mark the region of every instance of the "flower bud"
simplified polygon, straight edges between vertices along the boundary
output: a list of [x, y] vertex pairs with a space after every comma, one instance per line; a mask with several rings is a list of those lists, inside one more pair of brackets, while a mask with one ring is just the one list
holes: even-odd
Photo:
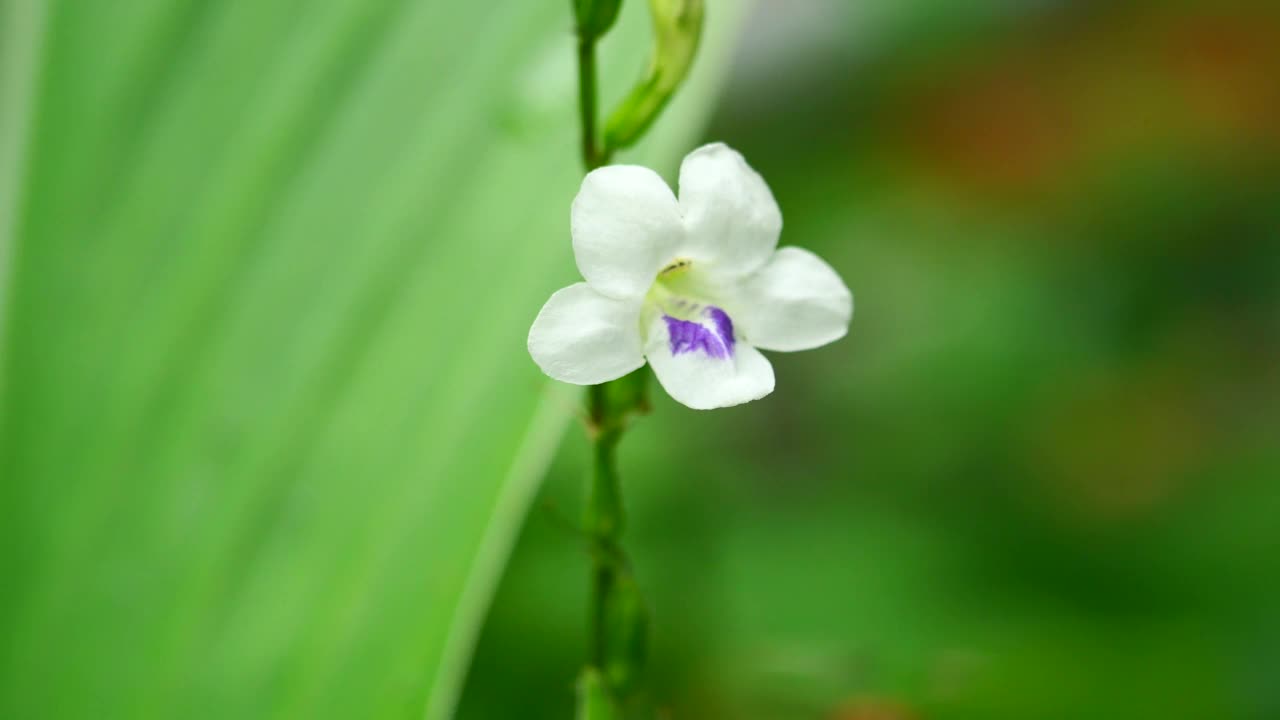
[[617, 18], [621, 4], [621, 0], [573, 0], [578, 36], [582, 41], [593, 41], [603, 36], [612, 26]]
[[605, 130], [605, 146], [610, 149], [626, 147], [637, 141], [654, 121], [679, 85], [687, 75], [695, 56], [702, 28], [704, 12], [704, 0], [650, 0], [649, 4], [654, 27], [654, 42], [652, 56], [642, 79], [609, 117]]

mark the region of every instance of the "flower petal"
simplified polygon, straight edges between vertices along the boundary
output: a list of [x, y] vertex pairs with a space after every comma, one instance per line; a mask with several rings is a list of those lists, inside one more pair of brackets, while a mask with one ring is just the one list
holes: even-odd
[[713, 143], [693, 151], [682, 162], [679, 181], [679, 199], [687, 236], [677, 253], [695, 261], [709, 261], [717, 274], [728, 277], [745, 275], [764, 264], [776, 248], [782, 225], [781, 213], [771, 192], [761, 176], [752, 169], [738, 152], [721, 143]]
[[776, 252], [765, 266], [742, 282], [735, 291], [734, 311], [738, 315], [741, 330], [751, 343], [763, 349], [779, 351], [795, 351], [816, 348], [843, 337], [846, 333], [853, 314], [853, 296], [837, 273], [824, 261], [809, 251], [795, 247], [784, 247]]
[[697, 320], [681, 320], [658, 312], [650, 322], [645, 348], [645, 353], [661, 385], [677, 401], [691, 408], [702, 410], [733, 406], [766, 396], [774, 389], [774, 374], [770, 362], [753, 347], [734, 340], [732, 322], [719, 308], [708, 308], [709, 312]]
[[678, 204], [670, 188], [653, 170], [637, 166], [616, 165], [596, 169], [585, 177], [571, 209], [571, 231], [576, 261], [581, 274], [591, 286], [601, 293], [615, 298], [639, 298], [646, 292], [664, 263], [669, 260], [683, 232]]
[[553, 294], [534, 321], [528, 336], [528, 349], [534, 360], [547, 375], [559, 381], [582, 385], [597, 384], [620, 377], [644, 365], [639, 327], [640, 302], [614, 299], [601, 294], [585, 283], [576, 283]]

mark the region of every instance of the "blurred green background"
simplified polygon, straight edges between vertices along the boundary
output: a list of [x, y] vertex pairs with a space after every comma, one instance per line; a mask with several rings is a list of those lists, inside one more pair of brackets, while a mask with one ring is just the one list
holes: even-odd
[[[681, 156], [704, 139], [728, 141], [767, 178], [785, 214], [784, 242], [814, 249], [840, 271], [858, 302], [849, 338], [815, 352], [773, 356], [779, 390], [745, 407], [699, 414], [660, 396], [621, 447], [630, 550], [654, 614], [648, 700], [670, 719], [905, 720], [928, 718], [1280, 718], [1280, 12], [1269, 2], [1010, 2], [999, 0], [709, 0], [707, 35], [692, 78], [644, 144], [617, 160], [651, 165], [673, 180]], [[0, 0], [0, 363], [0, 718], [568, 718], [584, 645], [587, 556], [577, 522], [589, 447], [572, 418], [575, 394], [546, 385], [524, 350], [526, 328], [549, 293], [574, 279], [566, 219], [579, 178], [569, 9], [563, 0], [469, 3], [411, 0], [131, 0], [124, 2]], [[602, 49], [604, 102], [621, 97], [642, 66], [649, 35], [643, 2], [631, 0]]]
[[[816, 352], [771, 356], [779, 379], [775, 395], [743, 407], [701, 415], [660, 396], [654, 413], [628, 436], [620, 456], [630, 513], [628, 542], [654, 612], [652, 696], [674, 718], [897, 720], [912, 718], [1280, 718], [1280, 15], [1273, 4], [775, 2], [762, 3], [751, 17], [707, 137], [733, 144], [766, 177], [784, 210], [783, 241], [813, 249], [839, 269], [858, 301], [849, 338]], [[484, 632], [460, 718], [567, 718], [570, 684], [583, 647], [584, 546], [562, 519], [577, 517], [588, 451], [581, 432], [570, 432], [529, 518]]]

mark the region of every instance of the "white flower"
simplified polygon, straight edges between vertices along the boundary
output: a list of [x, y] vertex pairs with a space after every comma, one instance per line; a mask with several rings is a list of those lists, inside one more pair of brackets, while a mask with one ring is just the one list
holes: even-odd
[[638, 166], [607, 166], [588, 173], [571, 208], [571, 232], [577, 265], [585, 280], [553, 293], [534, 322], [527, 341], [530, 354], [545, 373], [556, 380], [582, 385], [604, 383], [642, 367], [647, 359], [663, 387], [676, 400], [694, 409], [727, 407], [763, 397], [775, 388], [773, 367], [758, 350], [795, 351], [819, 347], [845, 336], [853, 311], [853, 297], [836, 272], [816, 255], [795, 247], [776, 248], [783, 220], [768, 186], [737, 152], [718, 142], [698, 149], [684, 158], [679, 177], [679, 200], [654, 171]]

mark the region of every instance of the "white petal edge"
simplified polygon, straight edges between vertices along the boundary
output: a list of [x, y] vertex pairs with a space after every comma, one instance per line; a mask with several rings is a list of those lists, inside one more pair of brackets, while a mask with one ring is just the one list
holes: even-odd
[[765, 397], [772, 392], [775, 386], [774, 372], [770, 362], [755, 348], [741, 342], [737, 343], [732, 357], [721, 359], [713, 358], [696, 351], [672, 355], [666, 323], [660, 315], [651, 323], [645, 345], [645, 354], [660, 384], [673, 399], [695, 410], [707, 410], [734, 406]]
[[677, 252], [680, 256], [708, 263], [712, 271], [724, 278], [740, 277], [762, 266], [776, 249], [782, 226], [781, 212], [769, 188], [761, 176], [747, 164], [742, 155], [722, 143], [713, 143], [694, 150], [682, 162], [679, 180], [679, 202], [687, 235]]
[[676, 198], [663, 179], [652, 170], [638, 166], [616, 165], [596, 169], [586, 176], [571, 208], [571, 232], [576, 263], [584, 279], [599, 292], [615, 298], [637, 298], [643, 296], [664, 264], [670, 260], [684, 231]]
[[734, 318], [745, 338], [752, 344], [765, 350], [782, 351], [796, 351], [816, 348], [839, 339], [846, 334], [853, 314], [853, 295], [833, 268], [815, 254], [798, 247], [784, 247], [776, 252], [766, 265], [747, 278], [735, 289]]
[[581, 385], [599, 384], [622, 376], [644, 365], [639, 325], [640, 302], [614, 299], [601, 294], [585, 283], [577, 283], [555, 292], [540, 311], [529, 332], [528, 351], [545, 374], [559, 381]]

